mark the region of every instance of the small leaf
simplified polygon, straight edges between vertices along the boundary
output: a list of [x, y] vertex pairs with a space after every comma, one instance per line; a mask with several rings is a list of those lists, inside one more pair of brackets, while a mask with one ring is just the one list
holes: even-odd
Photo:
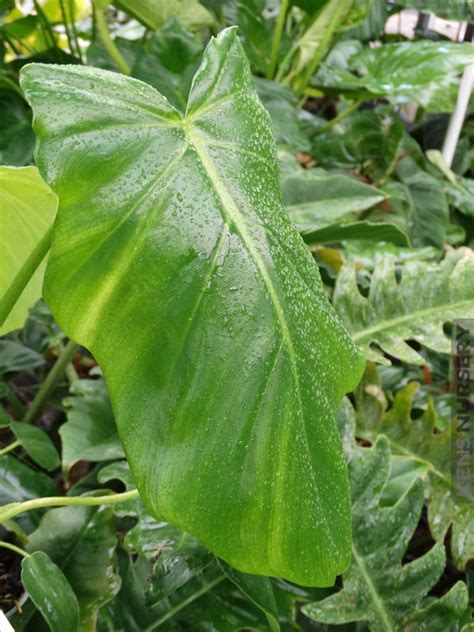
[[[0, 302], [16, 275], [52, 224], [56, 213], [58, 202], [56, 197], [41, 178], [36, 167], [24, 167], [20, 168], [0, 166], [0, 197], [2, 201], [0, 209], [0, 221], [2, 228], [0, 235], [0, 248], [2, 252], [2, 262], [0, 276]], [[41, 289], [45, 266], [44, 261], [34, 274], [4, 323], [0, 327], [0, 336], [23, 326], [28, 314], [28, 310], [41, 296]]]
[[363, 349], [367, 358], [376, 362], [387, 362], [375, 345], [392, 356], [412, 364], [423, 364], [424, 360], [417, 352], [406, 344], [405, 340], [416, 340], [433, 350], [449, 353], [450, 343], [443, 331], [444, 323], [453, 319], [474, 317], [474, 253], [467, 248], [452, 252], [439, 264], [427, 263], [420, 261], [407, 261], [401, 270], [401, 281], [396, 280], [394, 257], [386, 256], [380, 259], [371, 278], [369, 294], [366, 299], [360, 292], [357, 285], [355, 264], [350, 262], [343, 266], [337, 280], [333, 304], [355, 340]]
[[346, 469], [334, 419], [341, 396], [355, 386], [364, 366], [361, 358], [328, 302], [314, 261], [282, 208], [271, 123], [254, 90], [253, 77], [233, 27], [211, 40], [194, 78], [185, 118], [151, 87], [130, 78], [92, 68], [35, 64], [23, 69], [22, 85], [33, 106], [38, 137], [38, 165], [62, 200], [45, 283], [45, 298], [65, 333], [91, 350], [104, 372], [119, 432], [139, 491], [150, 514], [191, 533], [209, 549], [244, 572], [281, 576], [302, 584], [330, 585], [349, 561], [350, 517]]
[[21, 580], [28, 594], [53, 632], [77, 632], [79, 628], [79, 606], [76, 596], [63, 573], [47, 554], [41, 551], [37, 551], [22, 560]]
[[325, 226], [331, 225], [351, 213], [356, 213], [368, 209], [384, 200], [385, 196], [384, 192], [372, 186], [365, 184], [354, 178], [340, 174], [331, 174], [318, 169], [318, 173], [304, 173], [299, 177], [288, 177], [283, 179], [282, 186], [282, 194], [286, 209], [297, 228], [302, 232], [314, 231]]
[[426, 596], [442, 574], [446, 560], [442, 543], [436, 545], [423, 556], [402, 565], [403, 556], [419, 520], [423, 503], [423, 485], [418, 479], [394, 506], [380, 507], [380, 498], [388, 479], [390, 464], [390, 451], [387, 438], [380, 437], [372, 449], [361, 449], [354, 451], [349, 465], [351, 482], [353, 529], [353, 560], [349, 570], [342, 576], [343, 589], [321, 601], [303, 606], [302, 611], [312, 620], [335, 625], [357, 621], [366, 621], [374, 632], [382, 630], [401, 632], [421, 630], [420, 625], [429, 620], [429, 632], [444, 632], [458, 621], [467, 604], [467, 588], [462, 582], [454, 586], [442, 599], [436, 600]]
[[33, 370], [42, 366], [45, 364], [43, 356], [36, 351], [20, 343], [9, 340], [0, 340], [0, 375], [11, 373], [19, 373], [23, 371]]
[[20, 442], [23, 448], [36, 463], [48, 470], [54, 470], [60, 465], [59, 456], [56, 449], [48, 436], [45, 432], [33, 425], [21, 422], [17, 422], [11, 421], [10, 427], [16, 437]]
[[59, 432], [62, 443], [62, 468], [66, 478], [72, 466], [79, 460], [97, 462], [119, 458], [124, 456], [122, 447], [119, 440], [112, 410], [104, 380], [81, 380], [75, 382], [71, 387], [72, 397], [65, 398], [64, 403], [67, 408], [67, 421], [60, 426]]
[[114, 554], [117, 541], [113, 513], [110, 507], [100, 506], [70, 506], [62, 508], [49, 510], [43, 517], [38, 528], [31, 534], [27, 550], [31, 552], [36, 551], [44, 551], [63, 572], [77, 597], [80, 609], [81, 629], [90, 629], [97, 616], [97, 610], [113, 598], [120, 586], [119, 578], [114, 574]]
[[153, 30], [157, 29], [168, 20], [173, 17], [177, 17], [183, 25], [191, 30], [199, 30], [213, 24], [214, 19], [211, 13], [196, 0], [114, 0], [115, 5], [141, 21], [148, 29]]
[[366, 221], [358, 221], [360, 222], [340, 223], [330, 224], [322, 228], [302, 232], [302, 236], [306, 244], [312, 244], [348, 240], [371, 240], [374, 242], [382, 242], [392, 243], [399, 246], [410, 246], [410, 242], [407, 234], [394, 224], [382, 222], [378, 223]]
[[[16, 502], [28, 500], [40, 497], [54, 496], [57, 495], [57, 489], [53, 481], [45, 474], [32, 469], [25, 464], [13, 457], [7, 455], [0, 457], [0, 506]], [[38, 526], [40, 516], [45, 512], [39, 509], [38, 510], [27, 512], [17, 517], [16, 520], [26, 532], [30, 532]]]

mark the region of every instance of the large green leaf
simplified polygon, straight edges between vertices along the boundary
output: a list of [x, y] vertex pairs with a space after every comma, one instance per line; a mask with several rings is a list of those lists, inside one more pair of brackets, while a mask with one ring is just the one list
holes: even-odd
[[110, 507], [98, 506], [71, 506], [48, 511], [43, 517], [38, 528], [31, 534], [27, 548], [29, 552], [44, 551], [57, 566], [61, 569], [78, 599], [80, 612], [81, 630], [94, 629], [93, 625], [97, 615], [97, 610], [113, 598], [120, 588], [119, 578], [114, 574], [114, 557], [117, 540], [114, 521], [114, 515]]
[[413, 364], [424, 364], [424, 359], [404, 341], [415, 339], [433, 350], [449, 353], [450, 343], [443, 331], [443, 324], [456, 318], [474, 318], [474, 253], [468, 249], [451, 252], [440, 264], [417, 261], [407, 261], [401, 269], [401, 280], [397, 281], [394, 257], [389, 256], [381, 257], [371, 278], [369, 294], [367, 298], [360, 293], [357, 283], [355, 262], [349, 262], [342, 268], [337, 280], [334, 296], [334, 305], [357, 343], [362, 347], [368, 359], [380, 362], [384, 360], [381, 350], [394, 357]]
[[357, 621], [367, 621], [374, 632], [403, 632], [428, 629], [432, 632], [444, 632], [458, 622], [467, 605], [467, 591], [464, 582], [458, 582], [441, 600], [425, 596], [442, 574], [445, 563], [445, 554], [442, 542], [437, 544], [423, 556], [402, 565], [402, 560], [419, 519], [423, 503], [423, 484], [418, 480], [393, 507], [380, 507], [380, 497], [388, 479], [390, 464], [390, 451], [387, 439], [381, 437], [371, 450], [354, 450], [349, 466], [350, 470], [353, 511], [353, 560], [349, 570], [342, 576], [343, 589], [321, 601], [303, 606], [303, 612], [313, 620], [335, 625]]
[[[358, 414], [358, 435], [373, 441], [378, 434], [383, 433], [389, 438], [393, 452], [425, 467], [426, 483], [426, 494], [428, 498], [428, 520], [431, 532], [436, 540], [442, 542], [451, 525], [451, 549], [455, 564], [462, 570], [469, 560], [474, 559], [474, 507], [472, 503], [459, 501], [454, 492], [451, 476], [452, 461], [451, 426], [442, 432], [435, 430], [435, 410], [430, 404], [424, 414], [413, 419], [411, 413], [414, 399], [419, 387], [419, 383], [411, 382], [402, 389], [397, 392], [393, 406], [374, 423], [366, 424], [366, 414]], [[368, 392], [374, 392], [374, 387], [381, 386], [373, 372]]]
[[27, 593], [48, 623], [50, 629], [54, 632], [79, 632], [79, 607], [77, 598], [60, 568], [51, 560], [47, 554], [41, 551], [37, 551], [22, 561], [21, 579]]
[[[0, 248], [2, 252], [2, 264], [0, 268], [0, 301], [21, 268], [51, 225], [54, 220], [57, 208], [57, 198], [41, 178], [36, 167], [13, 168], [0, 166], [0, 221], [1, 225], [0, 240]], [[33, 276], [4, 323], [0, 327], [0, 335], [23, 326], [28, 314], [28, 308], [41, 297], [41, 289], [45, 265], [41, 264]]]
[[345, 68], [336, 67], [328, 61], [320, 70], [314, 81], [319, 86], [345, 91], [355, 94], [365, 94], [366, 98], [387, 98], [397, 103], [405, 103], [413, 100], [434, 112], [452, 111], [459, 83], [458, 76], [465, 66], [472, 62], [472, 48], [470, 44], [421, 40], [416, 42], [397, 44], [390, 44], [374, 48], [364, 47], [349, 59]]
[[184, 119], [152, 87], [114, 73], [84, 68], [34, 65], [24, 69], [22, 85], [34, 108], [39, 145], [37, 160], [44, 175], [62, 202], [44, 289], [48, 303], [66, 333], [92, 351], [104, 371], [120, 435], [138, 488], [149, 512], [192, 533], [210, 549], [243, 572], [283, 576], [302, 584], [331, 584], [349, 559], [350, 521], [346, 472], [334, 417], [341, 395], [355, 387], [362, 370], [361, 358], [327, 301], [315, 263], [291, 224], [281, 204], [271, 123], [254, 92], [252, 76], [234, 29], [228, 29], [209, 44], [193, 83]]

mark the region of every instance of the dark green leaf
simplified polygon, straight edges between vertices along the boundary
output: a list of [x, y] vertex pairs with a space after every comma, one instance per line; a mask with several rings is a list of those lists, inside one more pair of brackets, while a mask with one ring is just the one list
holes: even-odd
[[410, 246], [410, 242], [407, 234], [402, 231], [398, 226], [388, 223], [377, 223], [364, 221], [349, 223], [340, 223], [330, 224], [320, 229], [303, 231], [302, 234], [304, 241], [309, 244], [348, 240], [370, 240], [376, 242], [382, 241], [392, 243], [399, 246]]
[[60, 463], [57, 451], [48, 435], [43, 431], [33, 425], [21, 422], [17, 422], [11, 421], [10, 427], [18, 441], [20, 441], [22, 446], [32, 459], [42, 467], [49, 470], [56, 469]]
[[80, 609], [81, 629], [91, 629], [97, 615], [97, 610], [113, 598], [120, 586], [119, 578], [114, 574], [114, 555], [117, 539], [114, 522], [114, 515], [110, 507], [99, 506], [71, 506], [48, 511], [43, 517], [37, 530], [31, 534], [27, 551], [44, 551], [63, 572], [78, 600]]
[[0, 340], [0, 375], [36, 369], [44, 365], [44, 357], [37, 352], [17, 342], [10, 340]]
[[76, 596], [63, 573], [47, 554], [41, 551], [37, 551], [27, 558], [23, 558], [21, 576], [22, 582], [29, 596], [44, 618], [53, 632], [77, 632], [79, 628], [79, 606]]
[[254, 92], [252, 76], [234, 29], [228, 29], [210, 43], [194, 79], [185, 119], [150, 86], [114, 73], [76, 67], [31, 66], [23, 71], [23, 86], [35, 110], [39, 166], [62, 200], [44, 292], [48, 303], [66, 333], [92, 351], [104, 371], [120, 433], [135, 480], [149, 512], [192, 533], [216, 554], [245, 572], [284, 576], [302, 584], [330, 584], [348, 562], [350, 529], [346, 474], [334, 417], [341, 396], [356, 385], [363, 361], [330, 307], [313, 260], [281, 206], [271, 122]]
[[97, 462], [124, 457], [123, 451], [118, 437], [111, 405], [105, 384], [103, 380], [81, 380], [75, 382], [71, 387], [71, 395], [64, 402], [67, 408], [67, 421], [59, 428], [62, 444], [62, 468], [66, 478], [72, 466], [79, 460]]
[[0, 92], [0, 163], [9, 165], [20, 166], [26, 164], [32, 160], [34, 148], [34, 136], [31, 127], [31, 112], [24, 101], [18, 94], [2, 89]]
[[427, 263], [420, 261], [407, 261], [401, 271], [401, 279], [398, 283], [395, 273], [395, 260], [390, 255], [380, 258], [371, 277], [369, 296], [365, 298], [358, 289], [354, 262], [349, 262], [342, 268], [337, 281], [334, 296], [334, 305], [356, 341], [363, 348], [367, 358], [379, 362], [384, 360], [383, 356], [374, 345], [396, 358], [412, 364], [424, 364], [424, 359], [404, 341], [417, 340], [431, 349], [449, 353], [450, 343], [443, 331], [444, 323], [453, 319], [474, 317], [474, 253], [468, 249], [451, 252], [440, 264]]
[[[355, 451], [349, 464], [353, 507], [353, 560], [350, 568], [342, 577], [343, 589], [319, 602], [303, 606], [303, 612], [313, 620], [335, 625], [357, 621], [367, 621], [374, 632], [384, 631], [403, 632], [428, 629], [432, 632], [444, 632], [459, 621], [459, 617], [467, 605], [467, 592], [465, 584], [459, 582], [442, 599], [436, 600], [425, 596], [436, 583], [444, 570], [445, 556], [443, 544], [437, 544], [424, 555], [409, 563], [402, 564], [402, 559], [419, 519], [423, 503], [423, 484], [418, 480], [393, 507], [381, 507], [379, 503], [381, 494], [387, 482], [390, 465], [390, 451], [387, 439], [381, 437], [372, 449]], [[425, 621], [429, 621], [429, 628], [424, 627]]]
[[[2, 456], [0, 459], [0, 505], [4, 505], [8, 504], [32, 499], [40, 497], [53, 496], [57, 494], [57, 489], [52, 480], [47, 476], [41, 472], [36, 471], [32, 469], [25, 464], [10, 456]], [[37, 510], [28, 512], [18, 517], [17, 520], [21, 525], [28, 533], [37, 527], [42, 510]]]

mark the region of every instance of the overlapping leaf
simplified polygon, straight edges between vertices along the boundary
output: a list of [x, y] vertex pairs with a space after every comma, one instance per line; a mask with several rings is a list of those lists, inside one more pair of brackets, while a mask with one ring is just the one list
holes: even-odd
[[[42, 179], [35, 167], [27, 167], [17, 168], [0, 166], [0, 247], [2, 254], [2, 264], [0, 268], [0, 302], [13, 280], [44, 235], [53, 223], [57, 208], [57, 198]], [[4, 323], [0, 327], [0, 335], [24, 325], [29, 309], [40, 297], [45, 266], [43, 263], [36, 271]]]
[[474, 317], [474, 253], [467, 248], [450, 253], [439, 265], [415, 260], [406, 262], [401, 269], [401, 280], [397, 281], [394, 258], [389, 256], [380, 259], [371, 278], [369, 293], [367, 298], [360, 293], [357, 283], [355, 264], [351, 261], [342, 268], [337, 281], [334, 296], [334, 305], [356, 342], [362, 347], [367, 358], [379, 362], [386, 362], [380, 350], [407, 362], [417, 364], [424, 363], [418, 353], [407, 344], [407, 340], [416, 340], [430, 348], [438, 351], [449, 352], [450, 344], [443, 331], [443, 324], [453, 319]]
[[381, 508], [379, 500], [388, 478], [390, 465], [390, 451], [388, 441], [381, 437], [371, 450], [354, 450], [350, 463], [353, 527], [353, 560], [349, 569], [342, 577], [343, 589], [321, 601], [304, 606], [302, 611], [313, 620], [330, 624], [340, 624], [358, 621], [366, 621], [374, 632], [403, 632], [428, 629], [432, 632], [443, 632], [459, 622], [461, 615], [466, 608], [468, 596], [465, 584], [459, 581], [446, 595], [439, 599], [427, 597], [428, 591], [436, 584], [444, 569], [445, 555], [442, 543], [436, 545], [424, 555], [407, 564], [402, 565], [402, 559], [419, 519], [423, 503], [423, 486], [419, 480], [408, 490], [395, 506]]
[[271, 124], [254, 91], [251, 73], [233, 28], [210, 42], [193, 83], [185, 118], [147, 84], [95, 69], [31, 66], [23, 71], [22, 85], [34, 108], [39, 144], [37, 159], [44, 176], [58, 194], [62, 204], [44, 289], [47, 301], [64, 330], [94, 353], [104, 371], [122, 441], [138, 488], [150, 513], [190, 532], [226, 561], [246, 572], [284, 576], [302, 584], [330, 584], [348, 562], [350, 527], [345, 467], [333, 415], [342, 394], [356, 385], [363, 363], [327, 302], [314, 263], [281, 206]]

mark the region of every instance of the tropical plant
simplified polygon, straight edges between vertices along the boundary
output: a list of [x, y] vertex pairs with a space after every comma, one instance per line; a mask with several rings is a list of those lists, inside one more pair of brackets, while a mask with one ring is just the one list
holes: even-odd
[[[456, 381], [450, 374], [449, 353], [456, 319], [474, 319], [474, 280], [471, 125], [466, 122], [451, 166], [439, 151], [459, 87], [459, 76], [472, 60], [470, 45], [430, 38], [411, 42], [383, 34], [389, 8], [383, 0], [244, 0], [173, 2], [166, 0], [36, 0], [32, 3], [0, 1], [0, 168], [2, 269], [0, 276], [0, 575], [0, 604], [16, 630], [90, 631], [197, 630], [365, 630], [471, 630], [474, 506], [456, 493], [451, 466], [456, 429], [450, 419]], [[469, 18], [469, 7], [447, 4], [440, 13], [454, 19]], [[407, 103], [418, 108], [415, 123], [407, 119]], [[389, 9], [394, 12], [418, 3], [405, 1]]]

